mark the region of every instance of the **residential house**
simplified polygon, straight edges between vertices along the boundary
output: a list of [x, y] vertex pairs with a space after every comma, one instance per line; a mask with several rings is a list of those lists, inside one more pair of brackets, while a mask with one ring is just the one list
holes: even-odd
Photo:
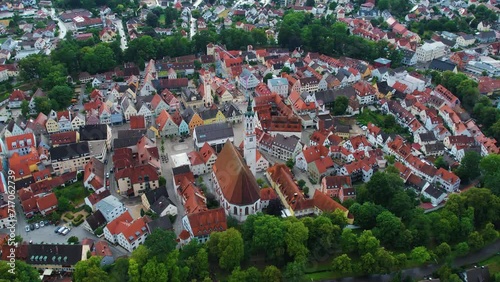
[[56, 175], [60, 175], [68, 172], [79, 171], [84, 170], [85, 165], [90, 161], [91, 157], [88, 142], [79, 142], [79, 143], [57, 146], [59, 147], [54, 147], [49, 150], [51, 158], [51, 163], [53, 170]]
[[96, 192], [98, 191], [102, 191], [110, 187], [106, 187], [105, 170], [105, 165], [101, 161], [94, 157], [92, 157], [89, 162], [85, 166], [84, 170], [83, 183], [85, 188], [92, 190]]
[[23, 101], [26, 100], [26, 97], [24, 92], [18, 89], [15, 89], [10, 95], [8, 105], [10, 109], [13, 109], [20, 108]]
[[96, 210], [101, 212], [103, 216], [106, 220], [107, 222], [111, 222], [112, 221], [124, 213], [127, 212], [127, 208], [125, 206], [119, 199], [112, 195], [110, 195], [98, 201], [95, 205]]
[[120, 245], [128, 251], [131, 252], [136, 249], [142, 242], [143, 244], [149, 233], [146, 223], [150, 220], [146, 217], [143, 217], [133, 220], [129, 213], [125, 212], [120, 216], [106, 225], [104, 229], [104, 235], [107, 240], [112, 243]]
[[138, 196], [150, 190], [157, 189], [159, 186], [159, 177], [156, 168], [149, 164], [144, 165], [140, 165], [135, 167], [128, 167], [118, 171], [115, 173], [115, 177], [120, 194], [124, 195], [133, 196]]
[[179, 135], [179, 128], [177, 124], [174, 121], [169, 113], [165, 110], [165, 109], [161, 111], [156, 119], [155, 124], [159, 134], [162, 136], [174, 136]]

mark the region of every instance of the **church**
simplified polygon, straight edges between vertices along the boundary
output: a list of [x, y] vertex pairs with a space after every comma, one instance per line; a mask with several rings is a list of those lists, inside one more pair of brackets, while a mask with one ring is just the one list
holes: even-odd
[[215, 191], [221, 205], [228, 216], [232, 216], [240, 222], [245, 221], [248, 216], [261, 211], [262, 207], [260, 195], [260, 190], [255, 178], [256, 168], [256, 139], [254, 115], [249, 99], [247, 111], [244, 116], [245, 133], [244, 142], [244, 158], [233, 144], [228, 140], [219, 154], [213, 168], [212, 177]]

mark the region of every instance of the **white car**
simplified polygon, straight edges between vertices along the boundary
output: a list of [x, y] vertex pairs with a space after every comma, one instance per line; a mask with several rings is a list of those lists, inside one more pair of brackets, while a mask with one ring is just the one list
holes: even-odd
[[28, 232], [30, 231], [30, 228], [28, 224], [25, 228], [25, 231]]

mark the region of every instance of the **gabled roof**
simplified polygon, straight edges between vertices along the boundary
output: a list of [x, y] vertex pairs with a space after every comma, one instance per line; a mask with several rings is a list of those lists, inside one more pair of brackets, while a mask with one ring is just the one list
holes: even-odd
[[130, 116], [130, 129], [145, 129], [146, 127], [145, 117], [142, 115], [133, 115], [135, 116]]
[[227, 230], [227, 222], [225, 212], [223, 208], [217, 208], [219, 209], [214, 209], [195, 213], [187, 215], [187, 218], [191, 227], [193, 236], [198, 237], [208, 235], [213, 232], [221, 232]]
[[37, 198], [37, 205], [39, 210], [42, 211], [51, 208], [56, 207], [58, 203], [58, 201], [55, 194], [53, 193], [49, 193], [42, 197]]
[[234, 205], [241, 205], [241, 206], [254, 204], [256, 202], [260, 199], [259, 188], [254, 176], [249, 169], [242, 157], [238, 152], [235, 146], [228, 140], [219, 155], [214, 165], [213, 170], [216, 178], [221, 188], [224, 198], [230, 203]]

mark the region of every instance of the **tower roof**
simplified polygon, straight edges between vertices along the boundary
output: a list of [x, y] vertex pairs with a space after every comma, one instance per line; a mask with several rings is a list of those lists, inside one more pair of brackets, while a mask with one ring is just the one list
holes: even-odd
[[227, 141], [219, 155], [213, 167], [216, 178], [220, 186], [225, 199], [231, 204], [243, 206], [253, 204], [260, 199], [259, 188], [255, 178], [234, 145], [229, 141]]
[[247, 113], [246, 111], [245, 116], [248, 116], [253, 117], [254, 115], [254, 113], [252, 107], [252, 102], [250, 98], [250, 94], [248, 97]]

